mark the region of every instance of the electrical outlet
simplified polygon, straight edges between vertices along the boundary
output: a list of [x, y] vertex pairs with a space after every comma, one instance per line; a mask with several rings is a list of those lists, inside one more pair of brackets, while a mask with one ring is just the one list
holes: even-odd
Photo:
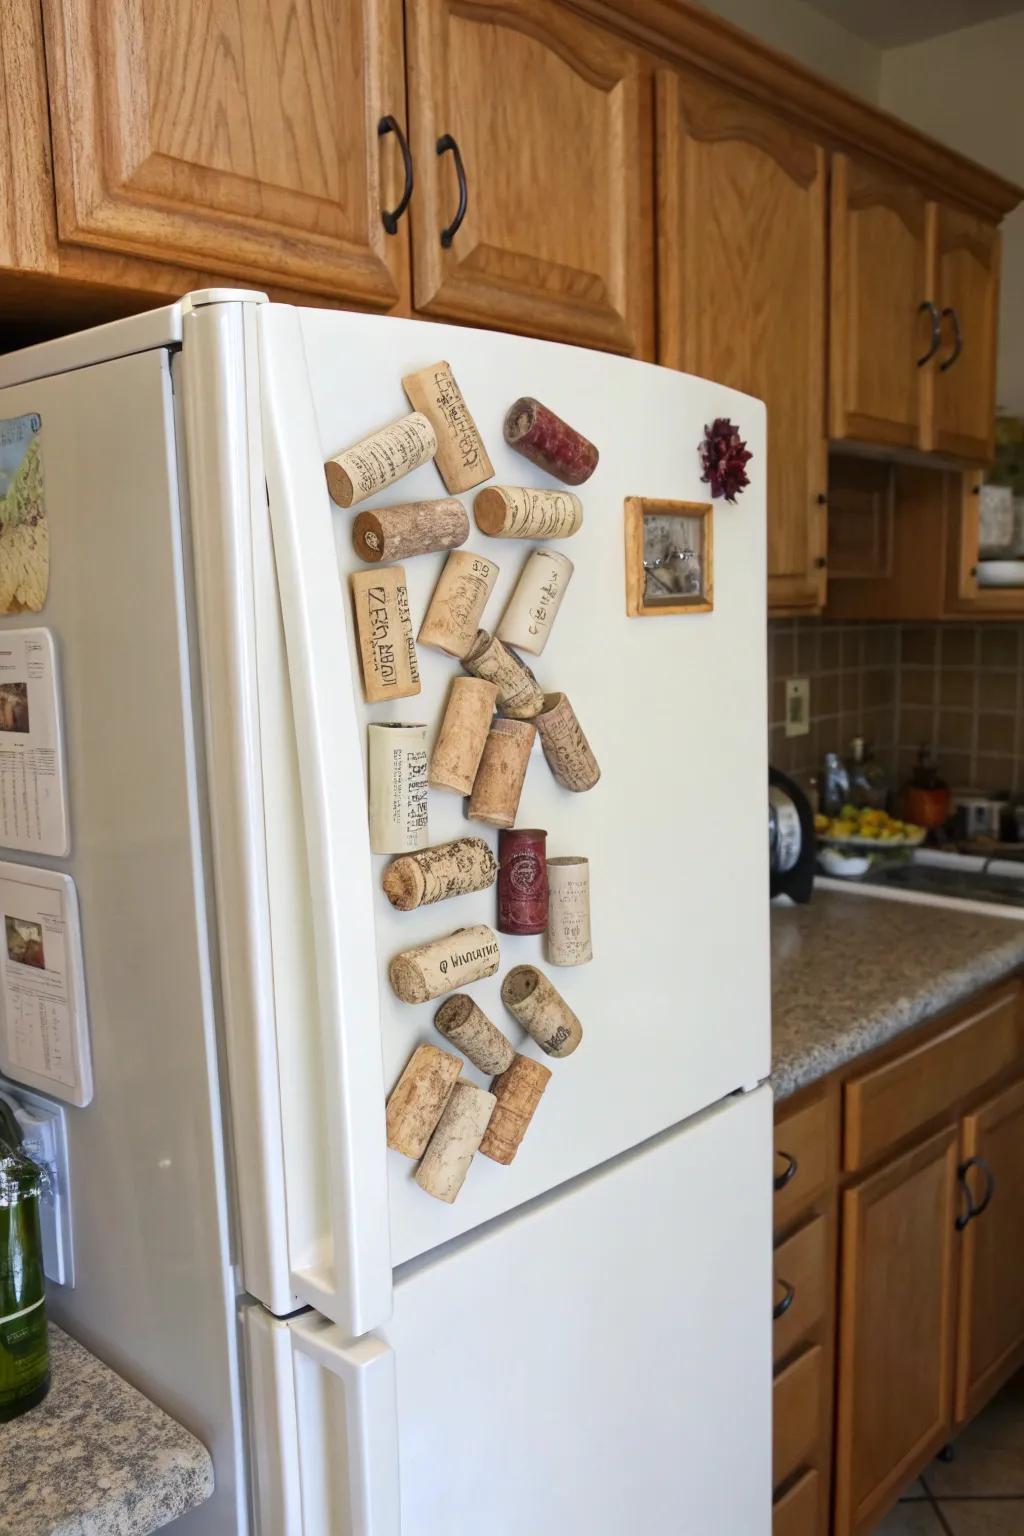
[[785, 683], [785, 734], [787, 738], [808, 735], [810, 730], [810, 684], [808, 678], [788, 678]]

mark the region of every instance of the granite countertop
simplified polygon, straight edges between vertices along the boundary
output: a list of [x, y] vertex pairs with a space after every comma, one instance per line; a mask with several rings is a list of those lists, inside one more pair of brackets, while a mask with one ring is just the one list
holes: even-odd
[[773, 1087], [779, 1100], [1024, 965], [1024, 921], [948, 908], [817, 889], [808, 906], [771, 905]]
[[139, 1536], [156, 1530], [210, 1498], [215, 1484], [210, 1454], [193, 1436], [58, 1327], [50, 1325], [52, 1385], [43, 1403], [7, 1424], [0, 1424], [0, 1536]]

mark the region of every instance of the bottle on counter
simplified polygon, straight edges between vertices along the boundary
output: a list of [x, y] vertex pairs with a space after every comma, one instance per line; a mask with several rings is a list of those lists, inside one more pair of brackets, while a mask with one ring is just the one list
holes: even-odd
[[849, 777], [846, 767], [837, 753], [830, 752], [825, 755], [820, 781], [820, 813], [832, 818], [838, 817], [842, 809], [849, 801], [850, 786]]
[[890, 789], [888, 777], [884, 769], [874, 756], [871, 748], [866, 745], [862, 736], [852, 738], [847, 766], [849, 775], [849, 802], [855, 806], [884, 809], [887, 804]]
[[0, 1423], [6, 1422], [42, 1402], [50, 1386], [50, 1369], [39, 1209], [45, 1175], [41, 1169], [21, 1152], [21, 1140], [15, 1119], [0, 1100], [0, 1232]]
[[901, 791], [902, 814], [906, 821], [930, 829], [944, 826], [951, 813], [951, 791], [939, 774], [930, 747], [921, 745], [910, 778]]

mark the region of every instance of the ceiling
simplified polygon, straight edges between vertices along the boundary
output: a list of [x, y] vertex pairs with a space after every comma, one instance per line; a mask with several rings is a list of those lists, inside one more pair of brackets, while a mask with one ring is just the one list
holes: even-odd
[[996, 18], [1024, 11], [1024, 0], [894, 0], [833, 0], [805, 0], [813, 9], [837, 22], [855, 35], [883, 49], [920, 41]]

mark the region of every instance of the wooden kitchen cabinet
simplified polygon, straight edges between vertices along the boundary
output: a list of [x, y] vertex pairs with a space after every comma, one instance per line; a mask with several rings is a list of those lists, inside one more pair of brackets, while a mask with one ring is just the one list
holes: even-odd
[[944, 344], [927, 370], [932, 392], [929, 440], [923, 445], [939, 453], [981, 464], [992, 460], [994, 449], [995, 403], [1000, 236], [995, 224], [963, 211], [936, 203], [933, 216], [936, 273], [935, 290], [940, 308]]
[[[968, 1222], [961, 1239], [956, 1414], [958, 1423], [973, 1417], [1024, 1358], [1024, 1143], [1024, 1081], [1018, 1080], [994, 1095], [964, 1118], [962, 1144], [965, 1176], [977, 1205], [988, 1195], [988, 1204]], [[968, 1167], [971, 1159], [982, 1160]]]
[[[485, 0], [407, 0], [410, 114], [417, 184], [413, 200], [414, 288], [416, 309], [434, 317], [473, 322], [645, 357], [654, 355], [654, 256], [651, 71], [641, 52], [551, 0], [510, 0], [498, 8]], [[454, 234], [444, 235], [459, 218], [459, 163], [464, 167], [465, 213]]]
[[397, 205], [404, 183], [398, 136], [377, 134], [381, 118], [389, 114], [405, 126], [402, 0], [265, 0], [242, 7], [230, 0], [161, 0], [146, 6], [110, 0], [43, 0], [58, 232], [61, 243], [222, 270], [256, 283], [278, 283], [341, 296], [362, 307], [390, 309], [407, 299], [409, 238], [403, 223], [393, 237], [385, 232], [381, 210]]
[[847, 1189], [842, 1199], [843, 1233], [839, 1313], [835, 1536], [869, 1536], [880, 1518], [927, 1459], [951, 1438], [953, 1420], [955, 1281], [954, 1253], [958, 1152], [957, 1130], [951, 1126], [883, 1165], [877, 1172]]
[[824, 150], [813, 139], [733, 92], [696, 75], [662, 72], [658, 76], [659, 360], [672, 366], [714, 379], [765, 400], [768, 414], [768, 566], [770, 610], [803, 613], [819, 608], [824, 598], [825, 508], [824, 364], [826, 171]]

